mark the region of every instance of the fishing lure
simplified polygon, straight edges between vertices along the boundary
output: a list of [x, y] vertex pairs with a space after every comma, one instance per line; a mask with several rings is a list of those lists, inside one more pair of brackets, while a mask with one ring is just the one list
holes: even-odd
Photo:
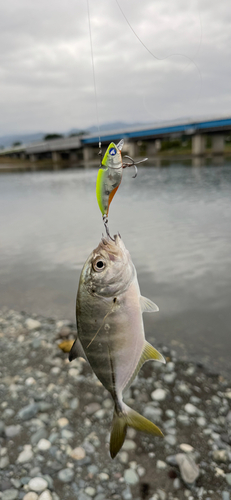
[[[96, 194], [99, 207], [105, 221], [108, 216], [109, 207], [114, 196], [119, 187], [122, 180], [122, 174], [124, 168], [133, 166], [135, 169], [135, 175], [132, 177], [137, 177], [137, 168], [132, 158], [126, 155], [124, 158], [128, 158], [132, 163], [123, 163], [121, 151], [124, 144], [124, 140], [121, 140], [116, 146], [115, 143], [111, 142], [108, 147], [102, 161], [102, 167], [106, 168], [99, 168], [96, 184]], [[146, 158], [136, 163], [140, 163], [147, 160]]]

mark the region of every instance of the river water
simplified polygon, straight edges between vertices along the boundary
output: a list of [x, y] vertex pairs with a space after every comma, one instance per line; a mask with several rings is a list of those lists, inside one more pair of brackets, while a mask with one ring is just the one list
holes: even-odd
[[[110, 209], [110, 230], [112, 234], [119, 231], [132, 257], [137, 270], [142, 294], [158, 304], [161, 312], [151, 315], [145, 315], [145, 325], [148, 339], [158, 345], [162, 342], [172, 347], [183, 356], [205, 363], [213, 370], [231, 374], [231, 163], [227, 162], [216, 166], [211, 164], [198, 168], [174, 162], [166, 167], [140, 167], [137, 178], [133, 179], [131, 170], [124, 171], [123, 182], [114, 199]], [[95, 195], [96, 169], [10, 174], [1, 174], [0, 182], [0, 305], [59, 318], [74, 319], [76, 290], [82, 265], [101, 237], [103, 226]]]

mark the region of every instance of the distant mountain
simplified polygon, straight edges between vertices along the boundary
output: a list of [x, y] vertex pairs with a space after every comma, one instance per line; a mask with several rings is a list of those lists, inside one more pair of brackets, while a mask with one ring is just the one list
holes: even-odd
[[[48, 132], [44, 132], [30, 133], [6, 135], [4, 136], [0, 136], [0, 147], [2, 146], [7, 147], [11, 147], [15, 142], [19, 142], [23, 144], [26, 144], [34, 142], [41, 141]], [[131, 123], [121, 122], [113, 122], [100, 124], [100, 132], [106, 132], [110, 130], [133, 128], [137, 126], [145, 125], [142, 123]], [[62, 132], [55, 130], [52, 132], [56, 133], [60, 133], [64, 135], [64, 136], [68, 136], [72, 134], [78, 134], [82, 132], [88, 132], [91, 134], [98, 133], [98, 126], [93, 125], [84, 129], [73, 128], [67, 131]]]

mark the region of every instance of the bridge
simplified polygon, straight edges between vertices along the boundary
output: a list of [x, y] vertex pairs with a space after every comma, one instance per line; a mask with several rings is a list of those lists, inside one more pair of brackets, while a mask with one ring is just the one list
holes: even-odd
[[[224, 153], [225, 141], [225, 137], [231, 134], [231, 117], [224, 117], [207, 120], [172, 122], [168, 122], [151, 126], [146, 126], [127, 129], [113, 130], [101, 133], [101, 139], [102, 145], [106, 145], [112, 141], [117, 142], [123, 138], [125, 142], [123, 150], [130, 156], [136, 158], [140, 155], [141, 148], [149, 158], [155, 157], [161, 150], [163, 140], [173, 140], [178, 138], [186, 140], [190, 139], [191, 149], [191, 153], [193, 157], [198, 157], [203, 156], [206, 152], [206, 141], [209, 136], [211, 144], [211, 153], [215, 155], [221, 155]], [[51, 158], [55, 163], [63, 159], [68, 158], [72, 161], [77, 163], [81, 162], [86, 165], [97, 159], [99, 138], [97, 134], [86, 135], [86, 134], [81, 136], [67, 137], [60, 139], [56, 139], [19, 146], [5, 150], [0, 151], [0, 156], [12, 156], [24, 158], [28, 158], [33, 162], [39, 159], [46, 158]]]

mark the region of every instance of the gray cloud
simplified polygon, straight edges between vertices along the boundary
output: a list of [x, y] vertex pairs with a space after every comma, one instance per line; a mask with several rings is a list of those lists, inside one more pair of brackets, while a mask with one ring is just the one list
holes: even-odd
[[[227, 115], [231, 113], [230, 81], [231, 21], [231, 8], [227, 0], [202, 0], [186, 2], [182, 0], [143, 0], [142, 3], [135, 0], [119, 0], [121, 7], [138, 36], [153, 54], [163, 60], [153, 59], [131, 31], [114, 0], [90, 0], [91, 20], [100, 122], [121, 121], [154, 121], [206, 115]], [[86, 0], [69, 0], [65, 3], [60, 0], [8, 0], [0, 9], [0, 133], [46, 130], [55, 131], [76, 127], [83, 128], [96, 123], [96, 119]]]

